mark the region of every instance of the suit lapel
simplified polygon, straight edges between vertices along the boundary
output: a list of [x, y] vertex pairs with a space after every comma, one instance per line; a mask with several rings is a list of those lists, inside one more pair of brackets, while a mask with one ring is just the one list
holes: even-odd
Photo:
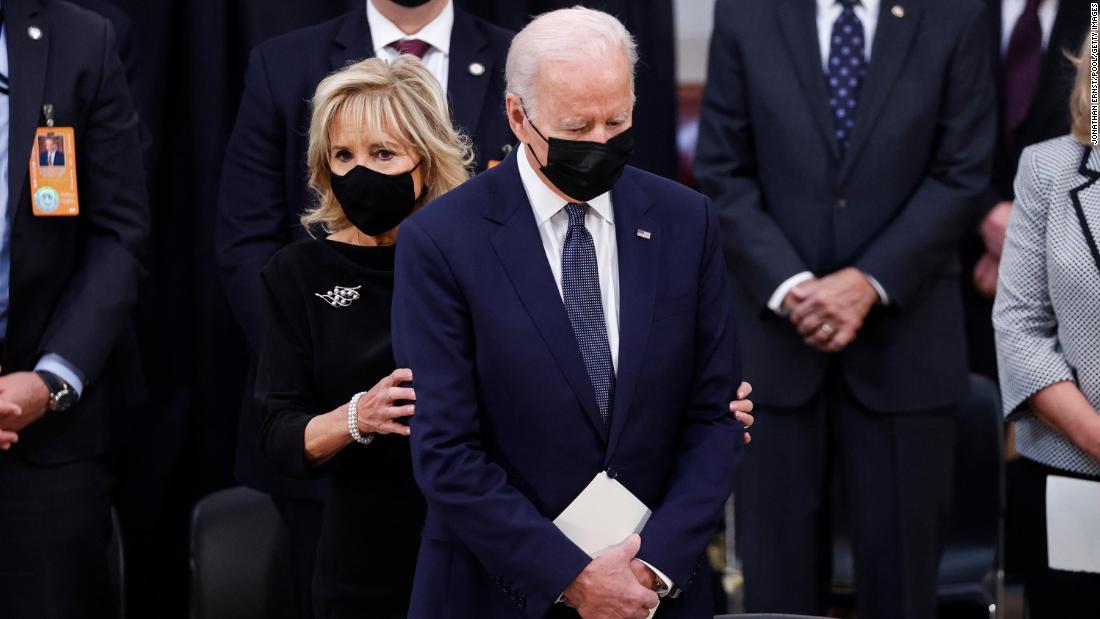
[[776, 16], [797, 75], [805, 95], [807, 105], [814, 118], [823, 138], [834, 158], [839, 158], [839, 148], [835, 140], [830, 111], [816, 23], [816, 6], [814, 0], [787, 0], [777, 6]]
[[[448, 72], [448, 90], [453, 122], [472, 137], [478, 133], [478, 121], [484, 105], [489, 83], [493, 75], [499, 68], [494, 66], [494, 60], [488, 49], [488, 42], [471, 17], [462, 11], [456, 10], [454, 14]], [[479, 160], [495, 155], [488, 153], [478, 153]]]
[[361, 9], [348, 14], [344, 18], [333, 41], [333, 48], [330, 54], [330, 68], [334, 71], [341, 69], [352, 62], [365, 59], [374, 56], [373, 42], [366, 14], [366, 3], [364, 2]]
[[608, 433], [599, 413], [593, 389], [556, 283], [551, 272], [531, 207], [521, 182], [516, 161], [516, 154], [512, 154], [501, 164], [497, 178], [500, 199], [489, 204], [486, 209], [486, 217], [500, 224], [500, 228], [491, 235], [491, 244], [523, 304], [574, 393], [597, 434], [606, 442]]
[[[646, 213], [652, 204], [649, 198], [634, 182], [629, 170], [612, 191], [619, 270], [620, 317], [618, 367], [607, 457], [610, 458], [625, 427], [635, 394], [652, 322], [656, 288], [657, 263], [663, 236], [657, 222]], [[638, 235], [639, 229], [650, 233], [648, 240]]]
[[[9, 153], [9, 186], [8, 208], [17, 216], [21, 197], [25, 187], [30, 154], [35, 134], [41, 115], [51, 33], [49, 25], [45, 20], [36, 19], [39, 2], [7, 3], [4, 7], [7, 31], [7, 41], [9, 57], [10, 102]], [[36, 40], [28, 36], [28, 30], [32, 25], [41, 31], [41, 36]]]
[[[986, 7], [991, 36], [991, 51], [995, 60], [994, 67], [999, 67], [1001, 43], [1001, 38], [1002, 26], [1001, 22], [1002, 16], [1002, 0], [987, 0], [985, 3]], [[995, 71], [999, 75], [999, 70]]]
[[[838, 176], [837, 184], [842, 186], [852, 170], [860, 150], [866, 143], [895, 83], [896, 77], [906, 58], [920, 18], [920, 6], [913, 0], [906, 0], [901, 3], [882, 2], [873, 43], [867, 77], [862, 87], [855, 125], [844, 161]], [[904, 17], [897, 17], [891, 12], [896, 5], [904, 9]]]
[[[1077, 215], [1078, 220], [1093, 259], [1100, 274], [1100, 248], [1097, 243], [1100, 239], [1100, 210], [1094, 207], [1100, 203], [1100, 187], [1097, 183], [1100, 178], [1100, 150], [1088, 147], [1083, 147], [1083, 152], [1078, 172], [1087, 179], [1081, 184], [1073, 188], [1069, 193]], [[1086, 209], [1083, 204], [1087, 204], [1091, 207]]]

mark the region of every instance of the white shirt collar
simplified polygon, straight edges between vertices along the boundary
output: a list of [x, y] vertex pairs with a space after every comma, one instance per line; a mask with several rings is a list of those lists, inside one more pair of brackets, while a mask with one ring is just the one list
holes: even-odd
[[448, 57], [454, 20], [454, 13], [453, 2], [449, 1], [441, 13], [418, 32], [408, 35], [402, 32], [396, 25], [381, 14], [374, 5], [372, 0], [366, 0], [367, 8], [367, 18], [376, 57], [389, 45], [403, 39], [420, 39]]
[[[857, 0], [857, 8], [860, 6], [869, 14], [877, 17], [881, 0]], [[817, 8], [818, 12], [824, 14], [834, 7], [842, 7], [840, 0], [816, 0]]]
[[[566, 206], [567, 202], [560, 197], [540, 178], [528, 159], [525, 144], [521, 143], [519, 148], [514, 151], [518, 166], [522, 184], [534, 212], [537, 226], [541, 226], [549, 220]], [[588, 201], [591, 210], [610, 223], [614, 224], [614, 216], [609, 192], [606, 192]]]

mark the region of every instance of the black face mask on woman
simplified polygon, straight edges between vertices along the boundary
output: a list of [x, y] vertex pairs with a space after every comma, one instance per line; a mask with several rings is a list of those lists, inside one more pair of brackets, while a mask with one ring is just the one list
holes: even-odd
[[365, 235], [376, 236], [393, 229], [411, 214], [419, 197], [415, 193], [412, 172], [420, 165], [419, 161], [410, 171], [394, 175], [389, 175], [358, 165], [343, 175], [331, 174], [331, 185], [333, 193], [349, 221]]
[[572, 198], [586, 202], [610, 190], [619, 179], [635, 147], [632, 128], [628, 128], [605, 143], [554, 138], [547, 139], [531, 122], [532, 128], [549, 146], [546, 164], [539, 162], [542, 173], [561, 191]]

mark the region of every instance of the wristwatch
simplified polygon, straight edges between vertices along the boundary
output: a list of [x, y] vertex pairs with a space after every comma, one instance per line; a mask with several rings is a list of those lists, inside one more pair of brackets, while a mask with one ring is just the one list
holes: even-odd
[[55, 374], [51, 372], [43, 370], [36, 370], [36, 374], [41, 378], [46, 385], [50, 393], [50, 400], [47, 406], [47, 410], [51, 412], [58, 411], [65, 411], [74, 405], [79, 399], [79, 397], [69, 384]]

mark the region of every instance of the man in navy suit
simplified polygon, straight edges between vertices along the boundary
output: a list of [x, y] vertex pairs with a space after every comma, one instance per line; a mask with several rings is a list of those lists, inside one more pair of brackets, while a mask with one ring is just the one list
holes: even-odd
[[[412, 426], [413, 468], [429, 504], [410, 613], [412, 618], [645, 617], [661, 596], [663, 617], [711, 617], [714, 607], [703, 554], [730, 491], [741, 432], [727, 409], [740, 375], [716, 215], [707, 198], [667, 180], [624, 165], [632, 147], [634, 41], [619, 21], [605, 13], [576, 7], [541, 15], [516, 36], [508, 57], [506, 102], [510, 126], [523, 145], [499, 166], [476, 177], [415, 214], [401, 226], [395, 280], [393, 335], [397, 364], [413, 368], [417, 401]], [[641, 531], [593, 560], [554, 526], [553, 520], [601, 472], [617, 480], [654, 512]]]
[[988, 184], [996, 128], [988, 22], [981, 0], [718, 0], [700, 127], [695, 176], [719, 209], [727, 253], [742, 302], [735, 305], [748, 375], [755, 387], [769, 431], [758, 437], [738, 474], [738, 532], [746, 582], [746, 608], [752, 612], [824, 613], [828, 603], [831, 529], [830, 478], [833, 463], [840, 472], [855, 554], [857, 607], [860, 618], [923, 619], [935, 616], [937, 573], [951, 491], [957, 405], [967, 392], [968, 378], [956, 243], [979, 215], [978, 197]]
[[40, 160], [39, 165], [44, 167], [51, 166], [62, 166], [65, 164], [63, 152], [59, 150], [59, 142], [57, 138], [47, 136], [44, 140], [46, 149], [40, 153]]
[[[312, 98], [318, 82], [328, 74], [352, 62], [374, 56], [393, 58], [403, 52], [419, 56], [448, 93], [454, 122], [474, 143], [478, 169], [484, 169], [490, 161], [503, 159], [514, 141], [503, 112], [503, 70], [511, 33], [454, 8], [450, 0], [365, 0], [357, 10], [331, 21], [276, 37], [258, 46], [251, 54], [240, 108], [224, 159], [217, 215], [217, 259], [227, 299], [253, 351], [257, 350], [261, 312], [260, 270], [283, 245], [306, 236], [297, 218], [313, 200], [307, 186], [306, 151]], [[292, 562], [303, 601], [303, 615], [309, 613], [308, 593], [321, 510], [319, 482], [293, 479], [279, 475], [258, 451], [259, 414], [252, 400], [252, 381], [249, 377], [240, 419], [236, 472], [239, 481], [272, 494], [291, 529]]]

